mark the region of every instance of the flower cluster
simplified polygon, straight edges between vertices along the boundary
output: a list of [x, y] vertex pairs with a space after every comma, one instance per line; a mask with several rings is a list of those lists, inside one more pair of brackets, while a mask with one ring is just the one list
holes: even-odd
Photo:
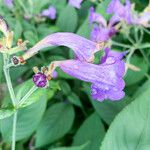
[[147, 27], [148, 27], [148, 23], [150, 20], [150, 11], [149, 6], [141, 13], [140, 14], [136, 13], [132, 6], [132, 5], [129, 0], [126, 0], [124, 5], [119, 1], [121, 0], [111, 0], [111, 1], [108, 6], [107, 9], [106, 13], [108, 14], [112, 14], [112, 16], [108, 22], [105, 19], [102, 15], [95, 12], [93, 7], [90, 8], [89, 23], [91, 24], [89, 25], [94, 24], [94, 26], [91, 32], [91, 40], [96, 42], [98, 43], [102, 42], [106, 42], [110, 39], [117, 33], [118, 29], [118, 25], [120, 22], [120, 26], [121, 25], [125, 23], [129, 25], [141, 25]]

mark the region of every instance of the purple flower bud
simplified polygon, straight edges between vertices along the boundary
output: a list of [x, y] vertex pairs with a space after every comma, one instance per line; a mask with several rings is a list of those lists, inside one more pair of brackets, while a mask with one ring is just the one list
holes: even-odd
[[42, 11], [41, 15], [49, 18], [53, 20], [56, 18], [56, 11], [55, 7], [51, 6], [49, 6], [49, 8]]
[[69, 0], [69, 5], [70, 5], [76, 8], [80, 9], [81, 5], [81, 4], [83, 0]]
[[47, 79], [46, 75], [40, 72], [36, 74], [33, 76], [33, 81], [37, 87], [46, 87], [47, 83]]

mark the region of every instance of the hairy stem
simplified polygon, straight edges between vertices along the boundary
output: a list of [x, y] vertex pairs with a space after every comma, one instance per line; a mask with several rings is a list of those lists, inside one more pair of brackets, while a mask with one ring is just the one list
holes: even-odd
[[[9, 68], [7, 66], [9, 62], [9, 56], [7, 54], [3, 54], [4, 64], [3, 68], [4, 72], [4, 73], [6, 80], [7, 85], [11, 99], [14, 107], [16, 106], [17, 102], [13, 88], [9, 72]], [[16, 129], [17, 115], [17, 111], [16, 111], [13, 117], [13, 123], [12, 138], [12, 150], [15, 150], [16, 133]]]

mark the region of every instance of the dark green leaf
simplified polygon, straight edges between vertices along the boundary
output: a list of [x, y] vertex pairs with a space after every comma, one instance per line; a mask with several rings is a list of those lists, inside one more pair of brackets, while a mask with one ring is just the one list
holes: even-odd
[[82, 125], [81, 125], [74, 138], [73, 145], [75, 146], [83, 144], [87, 142], [89, 142], [89, 144], [86, 148], [85, 150], [98, 150], [99, 147], [104, 136], [105, 132], [105, 130], [100, 118], [96, 113], [93, 113], [90, 117], [86, 119]]
[[63, 103], [59, 103], [52, 105], [46, 112], [42, 121], [37, 131], [36, 136], [36, 147], [40, 147], [48, 144], [53, 142], [58, 139], [62, 137], [71, 129], [74, 119], [75, 116], [73, 107], [71, 105]]
[[77, 26], [78, 22], [78, 18], [77, 13], [75, 9], [75, 8], [72, 7], [68, 5], [68, 6], [65, 7], [60, 14], [60, 16], [58, 18], [57, 23], [56, 23], [59, 28], [63, 31], [68, 32], [74, 32]]

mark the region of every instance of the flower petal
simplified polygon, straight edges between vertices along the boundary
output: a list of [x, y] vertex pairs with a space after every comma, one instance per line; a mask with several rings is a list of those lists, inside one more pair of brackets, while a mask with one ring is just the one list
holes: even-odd
[[74, 52], [77, 58], [82, 61], [86, 61], [89, 62], [93, 56], [96, 51], [98, 51], [98, 49], [96, 47], [96, 43], [82, 37], [78, 35], [71, 33], [63, 33], [60, 32], [49, 35], [39, 42], [33, 47], [26, 52], [23, 56], [23, 57], [25, 60], [31, 57], [36, 54], [39, 50], [50, 46], [65, 46], [71, 48]]
[[107, 21], [102, 17], [104, 16], [99, 15], [101, 14], [95, 13], [94, 7], [91, 7], [90, 10], [90, 14], [89, 19], [90, 23], [98, 23], [98, 24], [103, 26], [104, 27], [108, 26], [107, 25]]
[[80, 9], [81, 5], [81, 4], [83, 0], [69, 0], [69, 5], [70, 5], [76, 8]]

